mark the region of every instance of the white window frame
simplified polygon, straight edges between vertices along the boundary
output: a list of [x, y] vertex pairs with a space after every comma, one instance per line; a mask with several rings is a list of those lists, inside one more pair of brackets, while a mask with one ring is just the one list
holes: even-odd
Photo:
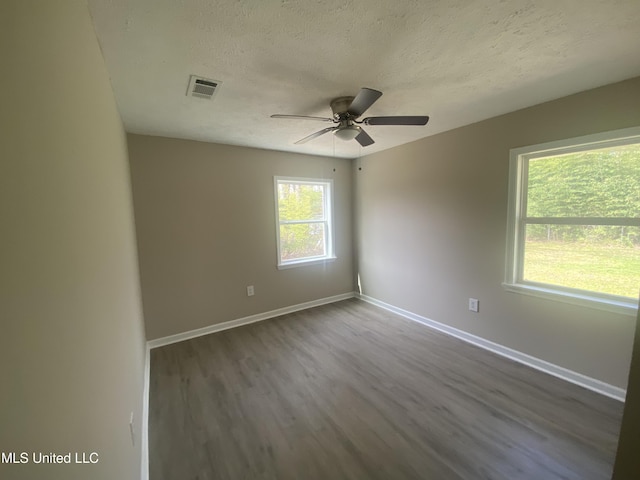
[[[274, 191], [276, 223], [277, 269], [284, 269], [330, 262], [335, 260], [333, 205], [333, 179], [323, 179], [300, 177], [274, 176]], [[286, 221], [280, 219], [279, 214], [279, 209], [278, 186], [281, 183], [290, 183], [314, 185], [322, 185], [325, 189], [323, 198], [325, 203], [324, 206], [325, 217], [320, 220]], [[308, 257], [292, 260], [282, 260], [281, 252], [280, 229], [281, 225], [296, 223], [324, 223], [325, 227], [325, 255], [319, 256]]]
[[[640, 142], [640, 127], [624, 129], [518, 148], [510, 150], [507, 238], [507, 251], [504, 288], [509, 291], [546, 298], [623, 314], [636, 315], [638, 308], [637, 300], [602, 293], [585, 291], [555, 285], [524, 281], [523, 276], [525, 231], [527, 224], [542, 223], [553, 223], [559, 220], [555, 218], [527, 218], [526, 214], [528, 162], [533, 159], [551, 156], [630, 144]], [[564, 224], [606, 224], [640, 226], [640, 218], [621, 218], [611, 219], [570, 217], [561, 219]]]

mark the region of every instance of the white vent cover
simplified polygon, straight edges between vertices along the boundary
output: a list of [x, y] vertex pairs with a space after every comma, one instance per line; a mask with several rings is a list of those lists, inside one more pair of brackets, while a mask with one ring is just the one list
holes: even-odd
[[186, 95], [207, 99], [211, 99], [217, 91], [221, 82], [216, 80], [208, 79], [194, 75], [190, 76], [189, 84]]

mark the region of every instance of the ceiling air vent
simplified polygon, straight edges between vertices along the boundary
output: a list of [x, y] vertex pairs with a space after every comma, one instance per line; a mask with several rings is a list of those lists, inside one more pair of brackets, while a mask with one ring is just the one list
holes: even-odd
[[192, 75], [190, 77], [189, 86], [186, 95], [201, 98], [207, 99], [211, 99], [217, 91], [218, 88], [221, 83], [220, 81], [208, 79]]

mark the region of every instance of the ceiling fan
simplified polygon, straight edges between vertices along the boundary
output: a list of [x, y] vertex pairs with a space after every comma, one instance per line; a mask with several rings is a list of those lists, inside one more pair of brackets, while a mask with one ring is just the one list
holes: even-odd
[[364, 147], [371, 145], [374, 141], [359, 125], [363, 124], [372, 126], [379, 125], [402, 125], [425, 126], [429, 120], [429, 116], [389, 116], [367, 117], [360, 121], [356, 120], [382, 96], [382, 92], [368, 88], [362, 88], [355, 97], [348, 96], [335, 98], [330, 104], [333, 114], [333, 118], [325, 117], [275, 114], [270, 118], [278, 118], [322, 121], [337, 124], [314, 133], [293, 143], [302, 144], [329, 132], [334, 132], [334, 135], [343, 140], [350, 140], [354, 139]]

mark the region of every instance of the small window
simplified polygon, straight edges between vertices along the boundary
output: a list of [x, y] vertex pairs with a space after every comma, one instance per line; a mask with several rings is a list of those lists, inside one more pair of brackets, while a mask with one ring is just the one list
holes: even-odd
[[332, 180], [282, 177], [275, 177], [275, 188], [277, 232], [278, 268], [285, 268], [322, 262], [335, 259], [333, 244], [332, 191]]
[[553, 297], [572, 302], [631, 313], [637, 308], [640, 285], [640, 127], [511, 150], [509, 198], [508, 256], [505, 287], [521, 292]]

